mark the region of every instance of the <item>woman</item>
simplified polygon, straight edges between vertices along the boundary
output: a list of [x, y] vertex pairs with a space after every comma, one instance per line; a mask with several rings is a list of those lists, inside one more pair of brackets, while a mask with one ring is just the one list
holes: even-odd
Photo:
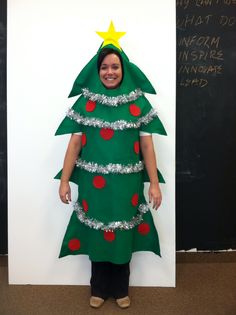
[[[129, 278], [129, 263], [133, 252], [147, 250], [160, 255], [158, 236], [149, 210], [143, 195], [143, 182], [150, 180], [150, 185], [148, 195], [154, 209], [158, 209], [162, 199], [157, 172], [156, 161], [151, 133], [156, 132], [165, 134], [164, 128], [148, 102], [139, 89], [126, 94], [121, 92], [129, 92], [128, 85], [135, 85], [141, 80], [140, 87], [154, 93], [151, 84], [138, 68], [129, 62], [127, 56], [113, 45], [107, 45], [99, 50], [97, 54], [81, 72], [75, 82], [70, 96], [82, 94], [58, 129], [57, 134], [73, 132], [69, 142], [64, 161], [63, 170], [56, 178], [61, 178], [59, 193], [62, 202], [67, 203], [71, 202], [71, 192], [69, 181], [73, 181], [79, 184], [79, 197], [66, 232], [61, 251], [60, 257], [71, 254], [87, 254], [92, 262], [91, 291], [90, 305], [96, 308], [100, 307], [108, 297], [114, 297], [121, 308], [129, 307], [130, 301], [128, 294]], [[91, 86], [92, 92], [84, 86]], [[98, 73], [94, 74], [96, 65]], [[131, 80], [136, 77], [136, 82]]]

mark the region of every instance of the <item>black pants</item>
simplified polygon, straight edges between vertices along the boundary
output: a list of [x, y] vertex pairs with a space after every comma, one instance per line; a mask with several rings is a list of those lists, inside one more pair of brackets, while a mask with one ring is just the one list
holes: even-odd
[[129, 278], [130, 272], [129, 263], [123, 264], [115, 264], [108, 262], [92, 262], [92, 268], [90, 284], [91, 284], [91, 295], [99, 297], [106, 299], [109, 297], [113, 297], [116, 299], [128, 296]]

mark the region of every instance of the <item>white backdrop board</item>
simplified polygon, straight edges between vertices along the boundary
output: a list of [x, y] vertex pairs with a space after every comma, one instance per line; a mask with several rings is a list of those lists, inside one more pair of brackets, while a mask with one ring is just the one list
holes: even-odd
[[[166, 180], [166, 184], [161, 186], [163, 195], [163, 202], [158, 212], [153, 212], [155, 223], [159, 232], [162, 258], [147, 252], [135, 253], [132, 259], [130, 284], [136, 286], [175, 286], [175, 67], [175, 0], [162, 1], [150, 0], [141, 2], [121, 0], [115, 3], [107, 0], [60, 0], [8, 0], [8, 7], [8, 172], [9, 240], [9, 284], [89, 284], [90, 274], [90, 263], [87, 256], [68, 256], [58, 260], [59, 250], [72, 209], [71, 205], [67, 206], [61, 203], [58, 196], [59, 182], [52, 178], [61, 169], [69, 135], [54, 137], [54, 133], [69, 107], [74, 103], [75, 99], [66, 99], [78, 73], [96, 53], [103, 40], [94, 31], [106, 31], [112, 19], [117, 31], [128, 32], [119, 42], [131, 61], [137, 65], [148, 77], [157, 91], [157, 95], [146, 95], [156, 109], [168, 133], [168, 137], [155, 135], [154, 139], [158, 160], [158, 164]], [[73, 200], [76, 200], [75, 186], [73, 186]]]

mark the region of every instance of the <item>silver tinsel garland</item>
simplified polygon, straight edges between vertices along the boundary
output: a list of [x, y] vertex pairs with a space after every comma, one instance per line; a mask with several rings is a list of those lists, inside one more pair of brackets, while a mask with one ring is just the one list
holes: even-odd
[[129, 102], [134, 101], [144, 94], [141, 90], [142, 89], [137, 89], [131, 92], [127, 95], [125, 95], [125, 94], [114, 97], [110, 97], [103, 94], [98, 94], [91, 92], [90, 92], [88, 88], [83, 88], [82, 91], [83, 96], [89, 100], [98, 102], [104, 105], [111, 106], [115, 106], [115, 107], [119, 105], [124, 104]]
[[143, 170], [144, 166], [142, 161], [137, 162], [139, 163], [133, 164], [123, 165], [118, 163], [114, 164], [115, 163], [110, 163], [106, 165], [99, 165], [98, 163], [90, 162], [80, 159], [79, 158], [76, 162], [76, 166], [89, 172], [93, 173], [98, 172], [96, 173], [108, 174], [112, 173], [113, 174], [127, 174], [141, 172], [139, 171]]
[[74, 206], [74, 211], [75, 211], [80, 222], [91, 228], [98, 230], [108, 231], [123, 230], [129, 230], [140, 224], [143, 220], [143, 214], [144, 214], [149, 211], [148, 205], [146, 204], [140, 204], [138, 210], [140, 212], [129, 221], [114, 221], [106, 224], [98, 220], [93, 218], [87, 217], [81, 205], [77, 202]]
[[67, 110], [67, 117], [75, 121], [79, 124], [101, 128], [109, 128], [115, 130], [121, 130], [133, 128], [138, 128], [143, 124], [147, 124], [151, 121], [156, 117], [158, 116], [156, 111], [155, 109], [151, 109], [146, 115], [140, 118], [135, 122], [131, 122], [123, 120], [119, 120], [112, 122], [105, 121], [99, 118], [91, 117], [85, 117], [80, 114], [72, 109]]

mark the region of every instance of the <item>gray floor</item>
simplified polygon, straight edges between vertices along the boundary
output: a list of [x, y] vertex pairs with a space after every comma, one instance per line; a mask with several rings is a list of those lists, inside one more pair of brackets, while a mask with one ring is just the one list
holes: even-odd
[[83, 315], [90, 314], [103, 314], [107, 315], [120, 314], [149, 315], [155, 314], [166, 315], [236, 315], [236, 252], [230, 252], [226, 253], [177, 253], [177, 288], [148, 288], [130, 287], [130, 294], [132, 302], [131, 308], [124, 310], [120, 310], [113, 299], [106, 301], [102, 308], [95, 310], [88, 306], [89, 294], [89, 287], [85, 286], [52, 286], [8, 285], [7, 266], [7, 257], [0, 257], [0, 315], [72, 315], [79, 314]]

